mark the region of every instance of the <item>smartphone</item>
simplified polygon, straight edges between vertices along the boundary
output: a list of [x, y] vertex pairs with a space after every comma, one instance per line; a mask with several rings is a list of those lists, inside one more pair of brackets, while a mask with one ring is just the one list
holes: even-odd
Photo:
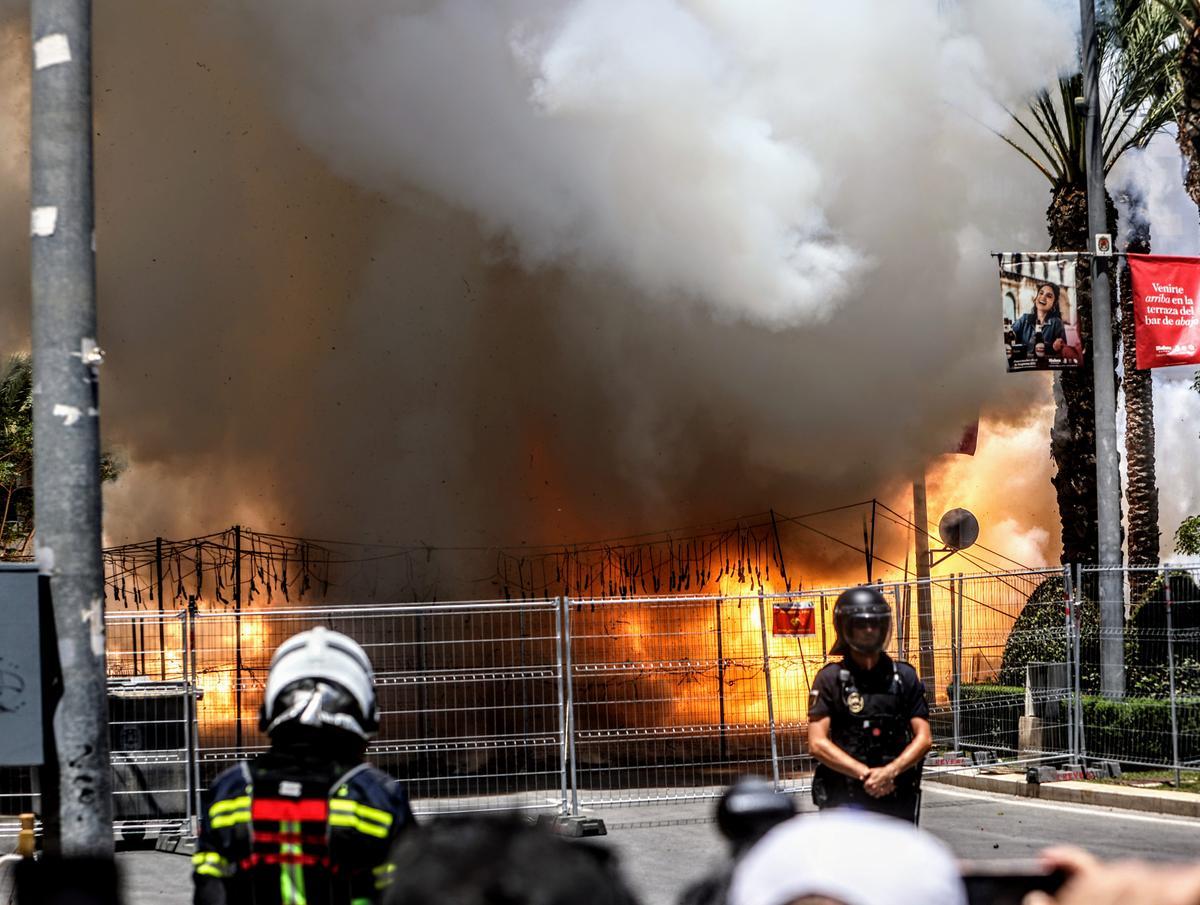
[[1030, 892], [1041, 891], [1051, 894], [1056, 893], [1067, 879], [1066, 873], [1059, 869], [1049, 870], [1037, 861], [1017, 860], [999, 860], [995, 861], [960, 861], [960, 869], [966, 888], [968, 905], [1020, 905], [1025, 895]]

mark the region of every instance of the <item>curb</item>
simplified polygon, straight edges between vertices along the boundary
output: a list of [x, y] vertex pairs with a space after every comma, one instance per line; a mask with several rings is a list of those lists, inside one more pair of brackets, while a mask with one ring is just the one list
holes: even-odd
[[1086, 782], [1068, 781], [1049, 783], [1027, 783], [1023, 776], [1008, 777], [945, 772], [926, 775], [925, 780], [971, 790], [1011, 795], [1038, 800], [1132, 810], [1181, 817], [1200, 818], [1200, 795], [1168, 791], [1162, 792], [1130, 788], [1115, 789]]

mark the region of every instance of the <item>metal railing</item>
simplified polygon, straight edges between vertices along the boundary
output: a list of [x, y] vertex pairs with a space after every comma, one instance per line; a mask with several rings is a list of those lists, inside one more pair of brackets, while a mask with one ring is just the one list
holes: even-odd
[[[257, 718], [271, 653], [282, 639], [318, 624], [346, 633], [364, 645], [376, 670], [382, 725], [367, 754], [381, 768], [405, 780], [418, 813], [517, 809], [576, 815], [582, 808], [715, 797], [740, 774], [759, 774], [789, 792], [806, 789], [812, 765], [806, 746], [808, 693], [833, 641], [832, 606], [840, 587], [802, 593], [427, 603], [329, 607], [206, 609], [193, 605], [174, 613], [125, 611], [108, 614], [110, 710], [118, 827], [126, 834], [192, 827], [202, 791], [219, 772], [266, 746]], [[1126, 571], [1131, 613], [1126, 630], [1127, 696], [1118, 702], [1096, 695], [1095, 568], [940, 577], [879, 586], [897, 613], [888, 653], [916, 665], [926, 681], [936, 742], [955, 751], [987, 751], [1004, 758], [1107, 759], [1180, 771], [1200, 767], [1200, 597], [1195, 570]], [[38, 791], [31, 771], [0, 770], [0, 815], [36, 808]]]

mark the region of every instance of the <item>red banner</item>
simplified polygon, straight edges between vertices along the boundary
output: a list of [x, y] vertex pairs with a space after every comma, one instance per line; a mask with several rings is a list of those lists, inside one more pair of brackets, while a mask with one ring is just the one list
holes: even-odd
[[1200, 258], [1128, 254], [1128, 263], [1130, 268], [1136, 331], [1136, 365], [1140, 369], [1200, 363], [1200, 318], [1197, 314], [1196, 299], [1200, 297]]
[[772, 631], [774, 635], [815, 635], [815, 626], [814, 611], [811, 606], [791, 607], [776, 605], [773, 609], [773, 622]]
[[953, 451], [954, 454], [958, 454], [972, 456], [976, 454], [978, 441], [979, 427], [979, 420], [977, 419], [966, 427], [958, 445]]

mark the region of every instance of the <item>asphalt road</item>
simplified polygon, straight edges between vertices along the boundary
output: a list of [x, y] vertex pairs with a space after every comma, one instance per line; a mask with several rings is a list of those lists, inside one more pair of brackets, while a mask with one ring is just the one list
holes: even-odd
[[[1032, 859], [1045, 846], [1066, 842], [1078, 844], [1103, 857], [1137, 857], [1164, 860], [1200, 859], [1200, 820], [1164, 817], [1118, 810], [1037, 802], [1010, 796], [945, 789], [929, 784], [923, 808], [922, 826], [944, 840], [961, 859]], [[646, 905], [673, 905], [681, 889], [699, 876], [722, 865], [725, 847], [709, 817], [711, 803], [597, 810], [609, 827], [609, 835], [596, 841], [616, 850], [626, 875]], [[127, 883], [126, 905], [185, 905], [190, 902], [189, 859], [180, 855], [151, 852], [125, 852], [118, 856]]]

